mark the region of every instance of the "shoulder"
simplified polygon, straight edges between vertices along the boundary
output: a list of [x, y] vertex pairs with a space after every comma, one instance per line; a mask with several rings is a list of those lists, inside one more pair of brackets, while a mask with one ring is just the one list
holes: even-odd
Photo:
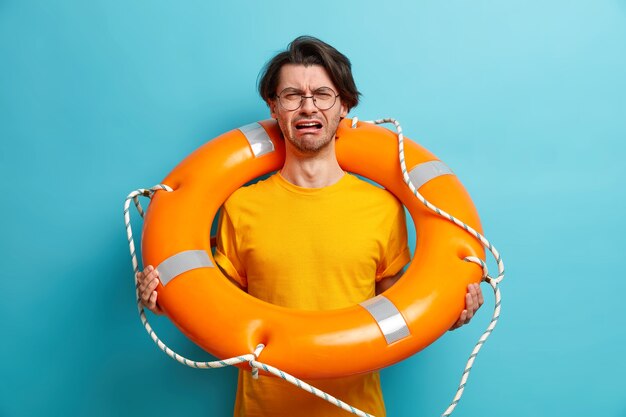
[[275, 182], [273, 178], [276, 174], [252, 184], [241, 187], [231, 194], [223, 205], [225, 210], [230, 211], [236, 211], [246, 206], [254, 205], [254, 203], [265, 201], [269, 198], [270, 193], [275, 187]]
[[379, 204], [390, 208], [391, 209], [398, 209], [402, 207], [400, 201], [396, 198], [394, 194], [383, 188], [358, 177], [352, 174], [347, 174], [349, 177], [347, 182], [348, 182], [347, 192], [352, 194], [356, 197], [360, 198], [375, 204]]

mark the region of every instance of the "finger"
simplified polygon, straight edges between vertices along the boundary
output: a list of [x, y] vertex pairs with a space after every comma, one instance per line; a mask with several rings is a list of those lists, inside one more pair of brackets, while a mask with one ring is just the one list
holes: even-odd
[[468, 291], [468, 292], [466, 295], [466, 308], [468, 311], [472, 311], [475, 303], [474, 301], [474, 297], [471, 292], [472, 291]]
[[136, 274], [136, 278], [138, 282], [139, 283], [143, 284], [145, 280], [147, 275], [150, 271], [150, 266], [148, 266], [142, 271], [138, 271]]
[[145, 283], [145, 278], [142, 272], [138, 272], [137, 275], [137, 283], [136, 285], [138, 293], [141, 295], [145, 289], [146, 284]]
[[147, 307], [151, 310], [152, 310], [156, 307], [157, 295], [158, 297], [157, 292], [152, 292], [148, 300], [148, 302]]
[[141, 271], [137, 273], [137, 285], [140, 292], [142, 292], [145, 290], [148, 280], [147, 281], [147, 276], [145, 270], [142, 273]]
[[158, 281], [159, 280], [155, 279], [147, 283], [141, 294], [142, 300], [143, 302], [147, 304], [152, 295], [152, 293], [156, 293], [155, 290], [158, 284]]
[[146, 284], [143, 292], [146, 294], [146, 298], [148, 298], [151, 294], [151, 293], [155, 291], [155, 290], [158, 285], [158, 280], [155, 278], [150, 281], [146, 282]]
[[472, 308], [472, 316], [477, 311], [479, 306], [478, 301], [478, 290], [479, 292], [478, 284], [472, 284], [471, 288], [472, 300], [473, 305]]
[[468, 312], [468, 310], [463, 310], [457, 322], [458, 326], [459, 327], [460, 327], [466, 323]]
[[154, 269], [152, 266], [148, 266], [144, 271], [146, 280], [151, 280], [156, 277], [158, 276], [158, 270]]
[[479, 307], [483, 305], [484, 301], [484, 299], [482, 291], [479, 284], [477, 284], [478, 300], [478, 305]]
[[153, 268], [149, 266], [149, 267], [145, 269], [142, 277], [140, 283], [140, 291], [144, 291], [149, 285], [153, 280], [158, 279], [158, 270], [154, 269]]
[[149, 281], [147, 281], [147, 288], [153, 291], [155, 290], [160, 282], [158, 270], [157, 271], [156, 269], [151, 272], [149, 277]]
[[466, 294], [466, 319], [464, 324], [467, 324], [473, 316], [474, 310], [475, 312], [474, 305], [474, 301], [473, 297], [471, 293], [467, 293], [469, 294]]

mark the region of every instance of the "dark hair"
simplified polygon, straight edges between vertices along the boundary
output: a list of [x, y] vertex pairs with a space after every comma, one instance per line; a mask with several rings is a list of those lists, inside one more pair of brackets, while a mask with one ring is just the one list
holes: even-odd
[[259, 95], [268, 103], [270, 99], [276, 98], [276, 90], [279, 80], [280, 70], [284, 64], [295, 64], [307, 66], [320, 65], [325, 69], [336, 88], [343, 103], [348, 109], [358, 106], [360, 94], [357, 89], [353, 78], [349, 59], [330, 45], [316, 38], [309, 36], [300, 36], [291, 42], [285, 51], [279, 53], [266, 64], [260, 74], [260, 80], [258, 84]]

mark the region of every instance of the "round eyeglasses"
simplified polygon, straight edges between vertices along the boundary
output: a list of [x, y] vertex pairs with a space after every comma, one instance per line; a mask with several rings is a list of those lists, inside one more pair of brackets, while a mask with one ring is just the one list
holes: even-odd
[[318, 109], [323, 111], [332, 108], [336, 102], [336, 98], [340, 96], [331, 89], [327, 87], [323, 87], [316, 90], [309, 96], [304, 95], [301, 91], [291, 88], [287, 88], [280, 92], [277, 97], [280, 105], [282, 108], [288, 111], [293, 111], [299, 109], [307, 98], [312, 98], [314, 104]]

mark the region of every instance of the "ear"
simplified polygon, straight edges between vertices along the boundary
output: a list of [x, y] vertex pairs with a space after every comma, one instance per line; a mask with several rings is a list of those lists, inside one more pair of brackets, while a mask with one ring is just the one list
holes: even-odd
[[340, 100], [341, 105], [340, 112], [340, 116], [342, 119], [346, 117], [348, 113], [349, 109], [347, 107], [343, 102], [344, 101]]

